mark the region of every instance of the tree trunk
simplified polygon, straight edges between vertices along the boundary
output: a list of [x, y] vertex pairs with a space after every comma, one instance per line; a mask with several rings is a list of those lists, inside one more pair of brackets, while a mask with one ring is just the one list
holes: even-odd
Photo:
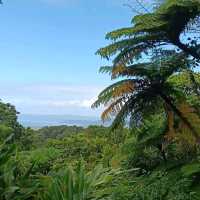
[[172, 43], [175, 45], [185, 52], [185, 53], [194, 57], [195, 59], [200, 60], [200, 56], [196, 51], [191, 48], [190, 48], [186, 45], [181, 42], [179, 41], [181, 40], [176, 40]]
[[[190, 48], [186, 45], [180, 42], [179, 38], [178, 40], [174, 41], [173, 44], [180, 48], [182, 50], [187, 54], [193, 57], [198, 60], [200, 60], [200, 56], [196, 51], [191, 48]], [[189, 68], [188, 72], [190, 76], [190, 78], [193, 84], [194, 89], [196, 94], [199, 98], [200, 101], [200, 95], [199, 86], [195, 79], [192, 69], [191, 71]]]
[[199, 135], [191, 124], [186, 117], [184, 117], [179, 109], [172, 103], [171, 99], [164, 94], [162, 93], [160, 93], [161, 98], [165, 101], [167, 105], [169, 105], [174, 112], [183, 122], [192, 132], [194, 136], [195, 137], [198, 144], [200, 144], [200, 135]]

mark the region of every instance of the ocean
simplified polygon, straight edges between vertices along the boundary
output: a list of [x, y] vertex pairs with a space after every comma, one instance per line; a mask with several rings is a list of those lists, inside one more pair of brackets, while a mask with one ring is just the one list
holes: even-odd
[[78, 126], [86, 127], [90, 125], [103, 125], [107, 126], [108, 124], [109, 123], [103, 124], [99, 117], [83, 116], [64, 115], [45, 115], [27, 114], [21, 114], [18, 116], [18, 120], [24, 127], [39, 128], [46, 126], [53, 126], [66, 125], [71, 126], [75, 125]]

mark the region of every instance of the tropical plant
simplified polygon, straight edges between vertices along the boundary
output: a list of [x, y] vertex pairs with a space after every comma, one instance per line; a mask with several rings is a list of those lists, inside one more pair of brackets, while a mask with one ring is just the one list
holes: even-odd
[[[200, 58], [199, 49], [199, 45], [198, 36], [200, 9], [200, 4], [199, 0], [166, 0], [161, 3], [156, 9], [150, 12], [144, 14], [136, 15], [132, 20], [133, 26], [126, 28], [122, 28], [111, 32], [106, 35], [106, 39], [114, 41], [112, 44], [98, 50], [96, 53], [107, 59], [111, 56], [117, 54], [113, 62], [115, 66], [122, 64], [129, 64], [138, 59], [143, 58], [153, 51], [159, 51], [159, 49], [167, 49], [175, 47], [182, 51], [186, 54], [196, 59], [198, 63]], [[197, 94], [199, 95], [199, 86], [196, 82], [191, 69], [188, 69], [193, 85]], [[181, 37], [184, 32], [185, 37]], [[197, 62], [194, 66], [197, 66]], [[187, 38], [187, 41], [184, 39]]]
[[[135, 16], [132, 21], [133, 26], [131, 27], [119, 29], [111, 32], [106, 35], [106, 39], [116, 40], [127, 37], [128, 39], [117, 42], [99, 50], [97, 53], [104, 57], [106, 57], [114, 54], [118, 51], [122, 51], [115, 61], [120, 60], [126, 57], [129, 61], [134, 57], [146, 52], [147, 50], [152, 48], [170, 44], [176, 45], [185, 52], [199, 60], [200, 56], [196, 49], [184, 44], [180, 41], [180, 37], [182, 33], [190, 33], [191, 31], [195, 31], [193, 26], [198, 25], [198, 22], [200, 14], [200, 2], [197, 0], [165, 0], [155, 11]], [[197, 44], [196, 39], [196, 40], [189, 42], [196, 46]], [[188, 39], [191, 40], [191, 38]]]
[[11, 142], [14, 135], [10, 135], [4, 142], [0, 147], [0, 199], [3, 200], [22, 200], [33, 199], [38, 191], [39, 191], [39, 187], [40, 183], [39, 183], [37, 178], [35, 177], [31, 177], [30, 175], [34, 164], [28, 169], [22, 173], [20, 173], [17, 167], [17, 163], [14, 158], [16, 149], [16, 145], [9, 143]]
[[[97, 107], [101, 105], [108, 105], [107, 109], [102, 114], [102, 120], [109, 119], [113, 116], [116, 116], [113, 122], [113, 130], [121, 124], [125, 123], [127, 118], [131, 119], [130, 121], [140, 124], [145, 117], [153, 114], [165, 112], [168, 124], [167, 128], [165, 131], [171, 135], [174, 133], [174, 114], [178, 117], [185, 128], [191, 132], [198, 142], [200, 141], [198, 130], [199, 127], [196, 127], [197, 121], [199, 121], [199, 117], [185, 100], [184, 93], [176, 88], [168, 81], [169, 77], [176, 73], [180, 73], [182, 71], [187, 69], [189, 61], [186, 59], [184, 54], [177, 53], [168, 51], [164, 51], [160, 58], [148, 63], [139, 63], [127, 66], [122, 64], [115, 66], [107, 66], [100, 68], [100, 71], [110, 73], [113, 79], [118, 78], [122, 78], [124, 79], [108, 87], [99, 94], [98, 99], [93, 105], [93, 107]], [[188, 113], [195, 115], [195, 123], [192, 123]]]
[[191, 187], [192, 185], [192, 181], [188, 178], [184, 178], [181, 173], [179, 169], [166, 170], [162, 169], [164, 170], [156, 170], [152, 173], [147, 175], [139, 176], [141, 177], [136, 178], [136, 181], [133, 187], [134, 187], [133, 191], [132, 192], [132, 198], [130, 199], [137, 200], [161, 200], [159, 199], [168, 200], [188, 200], [192, 199], [196, 200], [199, 199], [196, 194], [197, 193], [193, 191]]
[[84, 164], [79, 163], [78, 167], [74, 171], [73, 169], [69, 167], [64, 170], [60, 171], [60, 173], [58, 174], [43, 178], [45, 188], [47, 185], [46, 191], [42, 194], [40, 195], [40, 199], [43, 200], [74, 200], [105, 199], [105, 198], [109, 193], [102, 186], [106, 184], [111, 183], [112, 179], [112, 172], [107, 169], [103, 168], [102, 165], [97, 165], [93, 171], [87, 172], [86, 171], [83, 165]]

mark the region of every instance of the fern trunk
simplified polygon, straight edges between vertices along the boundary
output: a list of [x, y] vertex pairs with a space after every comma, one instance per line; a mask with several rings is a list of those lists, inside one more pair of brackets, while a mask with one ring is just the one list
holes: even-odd
[[197, 143], [200, 144], [200, 137], [199, 135], [191, 124], [186, 117], [184, 117], [180, 110], [176, 107], [169, 97], [168, 97], [164, 94], [160, 92], [160, 94], [159, 94], [162, 99], [166, 102], [166, 104], [170, 106], [170, 107], [174, 112], [183, 122], [192, 132], [192, 133], [195, 138]]

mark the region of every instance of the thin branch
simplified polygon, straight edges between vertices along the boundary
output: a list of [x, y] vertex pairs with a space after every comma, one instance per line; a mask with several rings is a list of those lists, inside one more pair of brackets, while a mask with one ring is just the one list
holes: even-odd
[[131, 5], [127, 3], [128, 4], [123, 4], [123, 6], [125, 6], [129, 8], [129, 10], [130, 8], [133, 13], [136, 13], [140, 15], [143, 13], [141, 13], [132, 6]]
[[149, 13], [151, 12], [138, 0], [135, 0], [139, 6], [143, 9], [145, 9], [143, 10]]

